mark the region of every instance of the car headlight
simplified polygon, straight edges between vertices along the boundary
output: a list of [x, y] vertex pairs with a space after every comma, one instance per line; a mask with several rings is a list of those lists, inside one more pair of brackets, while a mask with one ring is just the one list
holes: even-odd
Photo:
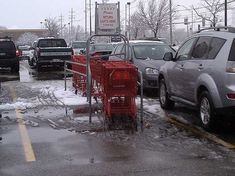
[[160, 72], [156, 69], [152, 68], [146, 68], [145, 71], [145, 73], [151, 75], [155, 75], [159, 73]]

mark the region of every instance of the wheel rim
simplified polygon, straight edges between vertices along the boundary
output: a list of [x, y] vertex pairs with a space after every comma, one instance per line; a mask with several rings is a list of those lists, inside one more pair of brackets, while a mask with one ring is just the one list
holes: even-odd
[[210, 117], [211, 119], [210, 112], [210, 104], [207, 98], [205, 97], [204, 97], [201, 102], [200, 109], [200, 115], [202, 123], [206, 125], [210, 122]]
[[160, 100], [163, 105], [165, 104], [166, 100], [166, 94], [165, 85], [162, 83], [160, 87]]

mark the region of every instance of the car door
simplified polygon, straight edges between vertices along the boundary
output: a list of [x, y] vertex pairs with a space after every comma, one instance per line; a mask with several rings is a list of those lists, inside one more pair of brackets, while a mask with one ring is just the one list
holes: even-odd
[[182, 45], [179, 49], [176, 55], [176, 61], [172, 62], [171, 65], [171, 69], [168, 69], [167, 73], [168, 75], [168, 81], [170, 89], [171, 90], [169, 90], [171, 94], [176, 96], [178, 97], [182, 97], [184, 93], [185, 87], [185, 78], [186, 76], [183, 71], [185, 62], [190, 58], [192, 49], [197, 39], [198, 38], [191, 38]]
[[211, 39], [213, 38], [209, 36], [201, 36], [203, 37], [199, 37], [199, 38], [194, 46], [193, 50], [192, 51], [191, 57], [185, 61], [184, 65], [183, 74], [185, 75], [184, 77], [184, 81], [183, 86], [184, 84], [184, 89], [183, 98], [192, 102], [195, 102], [195, 91], [198, 78], [201, 74], [202, 73], [204, 68], [203, 64], [205, 60], [207, 60], [208, 53]]

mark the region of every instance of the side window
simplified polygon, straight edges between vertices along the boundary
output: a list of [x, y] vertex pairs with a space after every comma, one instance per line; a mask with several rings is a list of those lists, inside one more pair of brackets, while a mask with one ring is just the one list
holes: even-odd
[[233, 42], [230, 50], [229, 57], [228, 61], [235, 61], [235, 39], [233, 39]]
[[212, 37], [211, 43], [209, 49], [208, 55], [208, 59], [215, 59], [215, 58], [222, 47], [226, 41], [225, 39], [219, 38], [214, 37], [213, 39]]
[[[131, 55], [132, 51], [130, 45], [129, 47], [129, 55], [127, 59], [131, 59], [132, 53]], [[127, 53], [127, 47], [123, 47], [121, 53]], [[121, 58], [124, 59], [126, 57], [123, 55], [121, 55]], [[125, 50], [126, 48], [126, 52]]]
[[200, 37], [195, 45], [194, 49], [193, 47], [192, 55], [192, 59], [207, 59], [209, 49], [211, 38], [212, 37]]
[[[119, 44], [116, 48], [114, 53], [117, 54], [121, 53], [121, 51], [123, 47], [122, 43], [120, 46]], [[115, 56], [120, 58], [122, 56], [120, 55]]]
[[177, 60], [184, 60], [189, 59], [190, 55], [191, 47], [192, 49], [194, 42], [195, 44], [195, 40], [198, 38], [193, 38], [187, 41], [182, 45], [178, 51], [176, 58], [177, 56]]

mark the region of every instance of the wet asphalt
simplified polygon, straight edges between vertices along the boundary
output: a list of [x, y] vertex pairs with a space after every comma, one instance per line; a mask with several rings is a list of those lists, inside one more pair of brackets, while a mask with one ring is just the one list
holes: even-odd
[[[102, 120], [102, 114], [93, 114], [93, 123], [89, 125], [87, 117], [89, 115], [83, 111], [73, 113], [80, 107], [68, 107], [66, 115], [65, 107], [51, 104], [47, 105], [46, 103], [36, 107], [25, 109], [19, 109], [19, 113], [23, 120], [21, 120], [14, 110], [1, 110], [2, 116], [0, 123], [0, 135], [3, 139], [0, 143], [0, 176], [16, 176], [20, 175], [29, 176], [77, 176], [81, 175], [88, 176], [110, 176], [114, 175], [152, 176], [160, 175], [165, 176], [180, 175], [178, 176], [199, 175], [235, 175], [235, 155], [234, 151], [218, 144], [210, 141], [189, 131], [170, 123], [160, 107], [155, 109], [154, 113], [149, 111], [147, 105], [144, 112], [144, 130], [142, 133], [139, 127], [137, 132], [133, 133], [127, 130], [104, 130]], [[60, 72], [51, 76], [50, 72], [46, 72], [39, 76], [33, 70], [28, 67], [26, 62], [21, 62], [21, 70], [25, 71], [23, 74], [10, 76], [6, 73], [0, 75], [9, 78], [2, 82], [0, 98], [1, 104], [13, 103], [13, 99], [10, 88], [13, 88], [16, 93], [16, 97], [28, 99], [35, 97], [40, 93], [38, 89], [32, 87], [33, 84], [41, 84], [53, 82], [61, 82], [63, 77]], [[174, 111], [166, 112], [195, 125], [200, 125], [196, 117], [197, 111], [178, 104]], [[21, 137], [20, 124], [25, 126], [30, 139], [30, 143], [35, 157], [35, 161], [27, 161], [26, 156], [28, 151], [24, 149], [24, 143], [28, 143]], [[234, 132], [232, 127], [228, 130], [221, 130], [216, 133], [233, 142]], [[156, 97], [147, 94], [145, 101], [148, 106], [159, 104]]]

